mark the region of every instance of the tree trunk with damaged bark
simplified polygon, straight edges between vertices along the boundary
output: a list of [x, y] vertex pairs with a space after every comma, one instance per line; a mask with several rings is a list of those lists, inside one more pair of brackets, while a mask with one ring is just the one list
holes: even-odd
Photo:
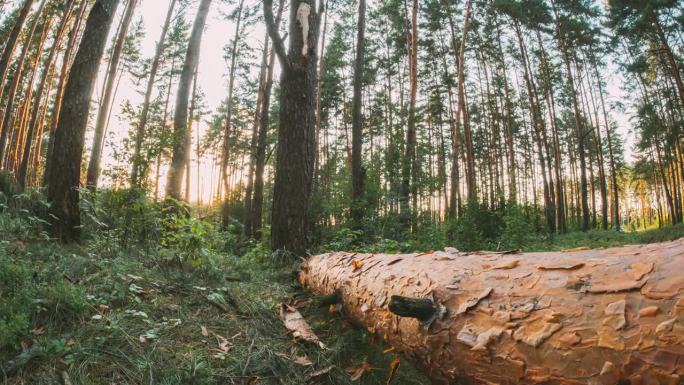
[[579, 249], [557, 252], [515, 254], [488, 252], [460, 253], [452, 249], [435, 253], [400, 255], [336, 253], [312, 257], [304, 264], [300, 279], [303, 285], [319, 294], [338, 293], [344, 316], [385, 340], [410, 360], [422, 367], [436, 383], [485, 384], [679, 384], [684, 377], [684, 239], [667, 243], [598, 250]]
[[316, 88], [318, 76], [317, 70], [318, 64], [317, 53], [319, 24], [324, 5], [317, 10], [315, 1], [290, 1], [289, 45], [287, 52], [273, 16], [272, 0], [264, 0], [264, 14], [268, 32], [272, 39], [273, 47], [281, 65], [279, 133], [276, 158], [272, 216], [271, 245], [272, 249], [284, 249], [296, 255], [302, 255], [307, 251], [309, 230], [308, 219], [309, 199], [311, 195], [314, 169], [314, 142], [316, 119]]

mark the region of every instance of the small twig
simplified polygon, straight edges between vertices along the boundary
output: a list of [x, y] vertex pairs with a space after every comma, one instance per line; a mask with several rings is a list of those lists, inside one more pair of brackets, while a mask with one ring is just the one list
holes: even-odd
[[72, 385], [72, 382], [68, 373], [66, 370], [62, 370], [64, 371], [61, 371], [61, 376], [63, 384], [64, 385]]
[[257, 339], [253, 338], [250, 345], [248, 349], [247, 358], [241, 374], [243, 375], [241, 376], [245, 376], [249, 365], [251, 360], [252, 350], [254, 346], [256, 340]]

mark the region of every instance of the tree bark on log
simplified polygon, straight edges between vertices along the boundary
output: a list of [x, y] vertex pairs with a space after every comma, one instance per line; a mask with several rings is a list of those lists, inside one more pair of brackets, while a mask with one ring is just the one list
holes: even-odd
[[[337, 253], [319, 255], [311, 258], [304, 264], [300, 277], [301, 284], [319, 294], [338, 293], [344, 314], [352, 321], [384, 339], [425, 371], [437, 383], [486, 384], [681, 384], [684, 379], [684, 239], [666, 243], [597, 250], [578, 249], [559, 252], [514, 254], [488, 252], [460, 253], [454, 250], [422, 254], [401, 255]], [[407, 302], [421, 307], [419, 317], [406, 310]], [[431, 309], [436, 313], [433, 318], [424, 314]]]

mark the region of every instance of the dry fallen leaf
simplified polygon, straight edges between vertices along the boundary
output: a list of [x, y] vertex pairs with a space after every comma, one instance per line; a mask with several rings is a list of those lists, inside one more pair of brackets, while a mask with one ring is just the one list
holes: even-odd
[[215, 333], [214, 334], [215, 338], [216, 336], [218, 348], [214, 350], [216, 350], [223, 353], [227, 353], [229, 351], [231, 343], [224, 337]]
[[365, 360], [362, 364], [356, 367], [350, 367], [345, 370], [349, 374], [352, 381], [356, 381], [362, 377], [364, 373], [369, 372], [372, 370], [372, 366], [366, 361]]
[[364, 263], [364, 262], [356, 260], [352, 261], [353, 270], [356, 271], [363, 267]]
[[326, 345], [322, 342], [314, 332], [298, 310], [290, 306], [281, 303], [280, 314], [286, 328], [293, 333], [294, 339], [302, 339], [317, 344], [322, 349], [327, 349]]
[[202, 326], [201, 327], [201, 334], [206, 337], [210, 336], [209, 335], [209, 333], [206, 327]]
[[304, 366], [309, 366], [313, 364], [307, 356], [298, 356], [296, 355], [292, 357], [284, 353], [275, 353], [277, 357], [278, 356], [284, 358], [291, 361], [296, 364]]
[[308, 381], [326, 374], [330, 372], [334, 367], [333, 365], [327, 367], [310, 373], [307, 377], [307, 381]]

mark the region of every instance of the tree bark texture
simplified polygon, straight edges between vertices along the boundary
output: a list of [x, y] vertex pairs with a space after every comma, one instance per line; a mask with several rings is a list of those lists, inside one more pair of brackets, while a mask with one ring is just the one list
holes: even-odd
[[59, 51], [62, 39], [72, 15], [74, 6], [76, 2], [75, 0], [68, 0], [65, 10], [62, 17], [51, 48], [47, 58], [44, 64], [44, 68], [38, 88], [30, 117], [30, 121], [28, 125], [28, 131], [26, 141], [24, 145], [21, 162], [17, 174], [17, 179], [21, 188], [24, 189], [26, 185], [26, 176], [29, 164], [31, 151], [34, 141], [38, 142], [41, 138], [34, 138], [36, 130], [42, 132], [42, 121], [40, 125], [41, 129], [38, 129], [38, 125], [42, 98], [50, 86], [48, 79], [53, 75], [54, 67], [54, 62]]
[[9, 33], [3, 49], [2, 54], [0, 57], [0, 99], [2, 99], [5, 82], [6, 82], [11, 59], [17, 44], [18, 38], [33, 4], [33, 0], [25, 0]]
[[113, 99], [115, 85], [117, 77], [117, 73], [129, 26], [132, 21], [135, 11], [137, 0], [129, 0], [113, 47], [104, 89], [98, 113], [95, 127], [94, 138], [87, 173], [87, 187], [93, 190], [96, 190], [100, 173], [101, 152], [103, 145], [105, 133], [105, 128], [107, 124]]
[[199, 61], [199, 52], [203, 33], [207, 17], [212, 0], [202, 0], [199, 7], [194, 23], [187, 49], [185, 61], [182, 70], [179, 82], [175, 109], [174, 114], [174, 132], [173, 151], [166, 189], [166, 193], [167, 197], [179, 200], [183, 198], [181, 195], [181, 187], [186, 166], [187, 159], [186, 152], [188, 149], [186, 143], [187, 139], [191, 133], [188, 130], [188, 107], [193, 77]]
[[356, 57], [354, 71], [354, 91], [352, 113], [352, 192], [353, 200], [351, 210], [351, 215], [352, 219], [357, 226], [360, 226], [364, 212], [363, 205], [365, 173], [362, 163], [363, 135], [362, 101], [363, 78], [365, 47], [365, 34], [366, 0], [359, 0], [357, 31]]
[[315, 1], [311, 0], [290, 2], [289, 48], [287, 53], [273, 16], [272, 0], [264, 0], [264, 12], [268, 31], [272, 39], [274, 50], [281, 64], [279, 135], [276, 160], [272, 217], [271, 244], [272, 249], [283, 249], [302, 256], [306, 251], [308, 240], [308, 212], [314, 172], [314, 142], [316, 119], [317, 52], [319, 24], [323, 6], [317, 11]]
[[70, 72], [79, 76], [69, 76], [64, 93], [64, 100], [55, 134], [54, 149], [47, 163], [48, 184], [47, 195], [50, 205], [52, 229], [53, 236], [66, 242], [80, 241], [80, 224], [79, 191], [81, 172], [81, 160], [91, 98], [96, 81], [99, 65], [104, 52], [107, 38], [119, 0], [98, 0], [90, 11], [81, 43]]
[[[453, 249], [431, 253], [402, 255], [335, 253], [312, 257], [304, 265], [299, 278], [304, 286], [319, 294], [339, 293], [345, 316], [385, 340], [412, 361], [421, 366], [436, 383], [482, 384], [681, 384], [684, 377], [684, 239], [666, 243], [597, 250], [578, 249], [559, 252], [513, 254], [489, 252], [460, 253]], [[407, 298], [414, 298], [422, 310], [431, 308], [418, 300], [429, 299], [434, 305], [434, 316], [430, 317], [422, 312], [419, 317], [406, 310]]]
[[143, 166], [141, 156], [142, 146], [145, 136], [150, 106], [156, 78], [164, 51], [166, 43], [166, 38], [177, 0], [172, 0], [169, 5], [166, 16], [156, 48], [156, 52], [151, 66], [148, 80], [143, 104], [141, 110], [138, 125], [137, 123], [134, 147], [134, 152], [132, 160], [131, 185], [135, 187], [139, 187], [141, 183], [141, 174]]

